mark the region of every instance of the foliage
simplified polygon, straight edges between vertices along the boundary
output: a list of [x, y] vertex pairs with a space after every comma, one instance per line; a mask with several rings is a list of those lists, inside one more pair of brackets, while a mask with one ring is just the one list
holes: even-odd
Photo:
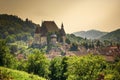
[[18, 51], [18, 46], [16, 45], [10, 45], [10, 53], [14, 53]]
[[62, 65], [61, 67], [62, 58], [58, 57], [57, 57], [51, 60], [50, 70], [51, 72], [50, 76], [51, 80], [63, 80], [61, 79], [62, 75]]
[[26, 71], [27, 73], [28, 69], [28, 62], [25, 60], [19, 60], [17, 64], [17, 70], [24, 71]]
[[70, 57], [63, 57], [62, 60], [61, 64], [62, 68], [62, 75], [61, 80], [66, 80], [68, 76], [67, 77], [66, 73], [68, 70], [67, 71], [68, 66], [68, 62], [67, 62], [69, 58]]
[[111, 32], [101, 37], [102, 40], [107, 40], [116, 42], [120, 42], [120, 29], [118, 29], [116, 30]]
[[103, 71], [105, 76], [105, 80], [120, 80], [120, 60], [119, 62], [111, 63], [107, 63], [107, 66], [105, 70]]
[[74, 43], [73, 42], [70, 48], [71, 51], [77, 51], [78, 49], [78, 45]]
[[51, 72], [47, 69], [49, 69], [49, 62], [45, 56], [44, 57], [43, 53], [39, 52], [41, 51], [35, 50], [32, 55], [31, 53], [28, 58], [28, 71], [29, 73], [33, 73], [43, 77], [48, 78], [48, 74]]
[[97, 79], [99, 74], [105, 69], [105, 64], [106, 64], [104, 59], [100, 56], [90, 55], [81, 57], [74, 56], [76, 57], [71, 57], [68, 61], [68, 70], [66, 74], [68, 75], [68, 76], [67, 80], [96, 80]]
[[66, 38], [67, 41], [65, 42], [70, 43], [75, 43], [80, 44], [80, 42], [84, 39], [80, 37], [77, 37], [73, 34], [67, 34], [66, 36], [67, 40]]
[[16, 40], [24, 40], [24, 41], [28, 40], [28, 39], [31, 35], [32, 37], [35, 29], [35, 26], [39, 26], [35, 24], [31, 21], [30, 20], [24, 21], [17, 16], [4, 14], [0, 14], [0, 34], [1, 38], [5, 39], [6, 37], [7, 39], [7, 41], [10, 42], [14, 42]]
[[3, 80], [47, 80], [44, 78], [40, 77], [36, 75], [26, 73], [26, 72], [14, 70], [2, 67], [0, 67], [0, 79]]
[[71, 43], [69, 39], [67, 38], [65, 42], [68, 44], [70, 44]]
[[51, 73], [49, 77], [50, 77], [50, 80], [66, 80], [66, 78], [67, 78], [65, 74], [67, 71], [67, 66], [68, 68], [67, 63], [68, 57], [62, 57], [64, 58], [60, 57], [55, 57], [55, 58], [51, 60], [50, 67], [50, 69]]
[[16, 60], [13, 55], [10, 54], [10, 51], [7, 45], [5, 40], [0, 40], [0, 66], [10, 67], [11, 68], [15, 68], [16, 66], [16, 62], [15, 64]]
[[6, 38], [6, 39], [8, 43], [12, 43], [15, 42], [16, 38], [16, 36], [14, 35], [8, 35]]

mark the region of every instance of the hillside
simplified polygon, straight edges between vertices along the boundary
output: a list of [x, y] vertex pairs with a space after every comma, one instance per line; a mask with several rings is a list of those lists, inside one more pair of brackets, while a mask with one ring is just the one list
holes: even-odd
[[101, 37], [100, 39], [105, 40], [116, 41], [120, 42], [120, 29], [118, 29], [116, 30], [111, 32]]
[[26, 19], [25, 21], [20, 18], [19, 17], [14, 15], [0, 14], [0, 38], [6, 38], [10, 35], [14, 35], [16, 39], [18, 37], [19, 39], [22, 35], [22, 37], [25, 37], [25, 34], [29, 35], [33, 34], [34, 30], [35, 30], [35, 26], [39, 26], [37, 25], [30, 20]]
[[74, 34], [67, 34], [66, 36], [67, 38], [67, 42], [68, 40], [72, 43], [79, 43], [83, 40], [85, 40], [83, 38], [75, 36]]
[[25, 73], [27, 72], [22, 71], [14, 70], [2, 67], [0, 67], [0, 80], [47, 80], [43, 78], [36, 75]]
[[88, 30], [90, 31], [85, 31], [75, 32], [72, 34], [76, 34], [74, 35], [78, 36], [89, 39], [97, 39], [106, 34], [108, 33], [106, 32], [104, 32], [96, 30]]

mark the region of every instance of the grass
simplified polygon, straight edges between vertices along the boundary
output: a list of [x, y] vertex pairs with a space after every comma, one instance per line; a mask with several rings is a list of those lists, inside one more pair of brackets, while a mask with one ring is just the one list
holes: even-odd
[[10, 69], [2, 67], [0, 67], [0, 80], [47, 80], [43, 78], [36, 75], [30, 74], [27, 73], [27, 72], [15, 70]]

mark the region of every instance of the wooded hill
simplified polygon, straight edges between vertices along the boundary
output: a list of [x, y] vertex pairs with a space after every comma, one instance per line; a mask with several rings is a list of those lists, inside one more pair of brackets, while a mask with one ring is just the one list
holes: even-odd
[[116, 30], [111, 32], [101, 37], [102, 40], [107, 40], [120, 42], [120, 29], [118, 29]]
[[89, 39], [98, 39], [108, 33], [106, 32], [99, 31], [97, 30], [91, 30], [87, 31], [82, 31], [72, 33], [76, 35], [77, 36], [78, 36]]
[[26, 19], [25, 21], [18, 17], [19, 16], [4, 14], [0, 14], [0, 38], [4, 38], [3, 39], [7, 38], [11, 36], [11, 37], [16, 39], [19, 40], [24, 38], [25, 40], [25, 37], [29, 35], [30, 37], [32, 34], [32, 37], [36, 26], [40, 26], [34, 23], [30, 20]]

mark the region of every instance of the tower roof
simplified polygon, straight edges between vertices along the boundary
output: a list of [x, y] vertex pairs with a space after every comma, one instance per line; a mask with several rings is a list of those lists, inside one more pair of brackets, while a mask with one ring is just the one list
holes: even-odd
[[61, 36], [65, 36], [66, 34], [64, 28], [63, 23], [62, 23], [60, 31]]
[[52, 38], [57, 38], [57, 35], [56, 34], [52, 34], [51, 37]]

